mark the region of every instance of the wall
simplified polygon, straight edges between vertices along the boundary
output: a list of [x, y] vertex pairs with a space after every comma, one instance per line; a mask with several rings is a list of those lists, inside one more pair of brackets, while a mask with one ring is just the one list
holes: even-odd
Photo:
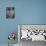
[[[17, 29], [16, 17], [14, 18], [16, 19], [6, 19], [6, 7], [10, 7], [8, 6], [12, 7], [16, 7], [16, 0], [1, 0], [0, 3], [0, 44], [7, 44], [9, 42], [8, 39], [8, 34], [11, 32], [16, 32], [17, 35], [17, 30], [16, 27]], [[17, 38], [16, 41], [17, 43]]]
[[[46, 24], [46, 0], [1, 0], [0, 3], [0, 44], [3, 43], [8, 43], [8, 41], [7, 37], [10, 31], [11, 33], [11, 31], [14, 32], [12, 31], [17, 32], [18, 32], [17, 29], [17, 24]], [[15, 14], [15, 19], [6, 19], [6, 7], [9, 6], [15, 6], [16, 7], [15, 9], [16, 13], [15, 11], [16, 16]]]
[[[17, 18], [17, 23], [22, 24], [46, 24], [46, 0], [16, 0], [16, 16], [18, 19]], [[19, 20], [19, 21], [18, 22], [18, 20]]]

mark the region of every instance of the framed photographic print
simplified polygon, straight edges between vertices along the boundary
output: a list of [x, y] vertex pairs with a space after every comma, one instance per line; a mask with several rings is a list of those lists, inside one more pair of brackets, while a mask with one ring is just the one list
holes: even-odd
[[[25, 40], [38, 41], [46, 41], [46, 25], [38, 25], [34, 24], [36, 25], [31, 24], [33, 25], [29, 24], [20, 24], [19, 26], [18, 24], [18, 29], [20, 32], [20, 37], [19, 37], [21, 42], [21, 40]], [[19, 30], [19, 28], [20, 28], [20, 29]]]
[[15, 17], [15, 7], [7, 7], [6, 10], [6, 18], [9, 18], [14, 19]]

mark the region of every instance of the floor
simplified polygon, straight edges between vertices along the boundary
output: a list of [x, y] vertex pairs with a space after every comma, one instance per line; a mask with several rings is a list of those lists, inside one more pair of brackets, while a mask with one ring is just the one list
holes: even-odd
[[20, 46], [46, 46], [46, 42], [44, 41], [36, 41], [32, 42], [31, 40], [26, 41], [22, 40], [21, 39]]
[[[31, 40], [25, 41], [26, 40], [21, 40], [19, 44], [13, 45], [16, 46], [46, 46], [46, 42], [44, 41], [36, 41], [32, 42]], [[6, 44], [0, 44], [0, 46], [9, 46]], [[10, 46], [11, 46], [11, 45], [10, 44]]]
[[[8, 46], [8, 44], [0, 44], [0, 46]], [[18, 44], [17, 44], [13, 46], [18, 46]], [[9, 45], [12, 46], [14, 45]]]

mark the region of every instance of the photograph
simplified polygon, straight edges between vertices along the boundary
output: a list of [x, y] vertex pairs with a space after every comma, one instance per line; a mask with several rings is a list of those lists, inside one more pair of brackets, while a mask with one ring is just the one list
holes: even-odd
[[15, 18], [15, 8], [13, 7], [7, 7], [6, 10], [6, 18], [13, 18], [11, 19]]
[[28, 46], [31, 46], [32, 42], [33, 44], [36, 43], [36, 44], [41, 41], [42, 42], [46, 42], [46, 25], [40, 25], [36, 24], [38, 25], [34, 24], [36, 25], [32, 24], [19, 24], [18, 27], [18, 31], [19, 35], [18, 36], [20, 44], [20, 46], [26, 46], [28, 43]]

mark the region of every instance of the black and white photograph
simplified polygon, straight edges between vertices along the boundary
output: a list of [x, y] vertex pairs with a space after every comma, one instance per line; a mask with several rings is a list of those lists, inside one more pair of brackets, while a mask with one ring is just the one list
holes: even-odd
[[15, 8], [13, 7], [7, 7], [6, 10], [6, 18], [10, 18], [14, 19], [15, 17]]
[[[19, 25], [18, 26], [18, 30], [19, 36], [18, 34], [20, 45], [21, 46], [32, 46], [30, 45], [34, 46], [35, 43], [35, 45], [39, 45], [39, 46], [44, 44], [42, 43], [46, 43], [46, 25], [37, 25], [25, 24], [21, 24]], [[41, 43], [41, 44], [40, 45], [40, 43]]]

